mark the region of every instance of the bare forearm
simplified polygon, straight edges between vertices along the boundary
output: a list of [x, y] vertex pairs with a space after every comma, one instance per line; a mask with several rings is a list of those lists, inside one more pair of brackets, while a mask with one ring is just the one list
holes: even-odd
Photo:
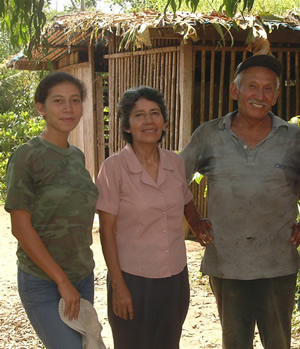
[[191, 200], [189, 203], [184, 206], [184, 215], [192, 231], [195, 231], [197, 228], [198, 223], [201, 218], [195, 206], [193, 201]]
[[115, 314], [125, 320], [129, 319], [133, 319], [134, 313], [131, 295], [128, 289], [122, 274], [119, 260], [118, 256], [118, 252], [116, 240], [116, 216], [101, 211], [99, 215], [100, 219], [100, 235], [102, 247], [103, 254], [108, 268], [113, 289], [113, 310]]
[[100, 234], [101, 243], [102, 247], [103, 255], [106, 262], [112, 283], [113, 288], [117, 284], [124, 282], [119, 261], [117, 247], [115, 238], [114, 233], [106, 233], [102, 231]]

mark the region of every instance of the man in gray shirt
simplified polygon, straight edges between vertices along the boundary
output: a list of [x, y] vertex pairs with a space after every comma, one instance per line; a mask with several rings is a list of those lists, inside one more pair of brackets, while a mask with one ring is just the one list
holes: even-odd
[[300, 242], [300, 225], [296, 223], [298, 194], [300, 174], [300, 127], [288, 123], [272, 113], [271, 108], [277, 101], [279, 93], [279, 79], [282, 69], [281, 63], [274, 57], [269, 55], [254, 55], [241, 63], [237, 68], [234, 80], [231, 85], [231, 95], [238, 103], [238, 110], [199, 126], [193, 134], [189, 142], [180, 154], [185, 161], [188, 182], [197, 171], [208, 177], [208, 220], [203, 220], [198, 239], [207, 242], [204, 258], [201, 267], [203, 274], [209, 275], [211, 286], [216, 299], [222, 327], [223, 349], [253, 349], [254, 328], [257, 323], [264, 349], [290, 349], [291, 327], [291, 319], [294, 302], [297, 273], [300, 263], [297, 247]]

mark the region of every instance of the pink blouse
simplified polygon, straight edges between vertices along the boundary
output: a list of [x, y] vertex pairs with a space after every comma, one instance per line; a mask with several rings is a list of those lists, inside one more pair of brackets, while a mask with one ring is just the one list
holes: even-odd
[[116, 237], [119, 259], [122, 270], [134, 275], [150, 278], [163, 278], [178, 274], [183, 270], [186, 264], [186, 255], [183, 226], [182, 222], [184, 206], [192, 200], [192, 194], [189, 190], [186, 181], [184, 162], [178, 155], [170, 151], [159, 148], [160, 156], [160, 162], [156, 183], [140, 163], [133, 151], [131, 145], [127, 144], [123, 150], [105, 160], [100, 169], [96, 183], [99, 190], [99, 195], [97, 203], [97, 210], [107, 212], [116, 216]]

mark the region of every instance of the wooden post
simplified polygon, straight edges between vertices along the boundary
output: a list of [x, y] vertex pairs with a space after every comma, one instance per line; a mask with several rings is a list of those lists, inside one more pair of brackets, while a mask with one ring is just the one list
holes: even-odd
[[193, 118], [193, 93], [194, 77], [192, 73], [193, 71], [193, 51], [192, 42], [188, 41], [185, 45], [182, 40], [180, 51], [180, 61], [179, 65], [180, 69], [179, 75], [180, 77], [179, 81], [180, 101], [180, 119], [179, 142], [179, 150], [181, 150], [188, 141], [190, 137], [192, 132]]
[[103, 113], [104, 108], [103, 97], [104, 93], [103, 88], [103, 77], [101, 76], [96, 78], [95, 85], [96, 95], [95, 93], [96, 113], [96, 121], [95, 126], [96, 144], [97, 150], [96, 155], [97, 153], [96, 166], [96, 176], [97, 174], [101, 164], [105, 159], [105, 144], [104, 121], [104, 111]]
[[85, 127], [85, 130], [88, 130], [86, 137], [84, 140], [87, 149], [91, 150], [92, 155], [89, 156], [91, 164], [90, 165], [91, 170], [90, 170], [92, 178], [95, 180], [97, 174], [96, 172], [98, 168], [98, 163], [97, 140], [97, 135], [95, 131], [95, 126], [97, 125], [96, 118], [97, 117], [96, 112], [96, 96], [95, 75], [95, 71], [94, 50], [94, 46], [92, 42], [88, 47], [89, 67], [89, 72], [90, 76], [91, 88], [92, 95], [90, 101], [91, 104], [89, 112], [93, 115], [90, 116], [89, 123], [85, 122], [88, 127]]

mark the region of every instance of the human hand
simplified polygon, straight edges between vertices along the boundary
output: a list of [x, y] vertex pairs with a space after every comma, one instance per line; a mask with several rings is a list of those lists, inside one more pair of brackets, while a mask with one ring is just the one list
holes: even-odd
[[292, 229], [292, 235], [291, 240], [293, 244], [297, 247], [299, 246], [300, 242], [300, 222], [293, 224]]
[[210, 230], [214, 228], [213, 227], [209, 219], [205, 218], [199, 218], [198, 222], [197, 223], [193, 228], [193, 232], [194, 232], [200, 244], [205, 247], [213, 240], [213, 238], [210, 233]]
[[113, 311], [115, 315], [125, 320], [129, 320], [128, 319], [132, 320], [134, 316], [134, 312], [133, 307], [132, 298], [129, 290], [125, 283], [114, 287], [113, 290]]
[[61, 296], [64, 299], [65, 305], [64, 315], [67, 316], [69, 315], [69, 319], [70, 321], [74, 319], [77, 320], [80, 309], [80, 301], [81, 295], [78, 291], [70, 281], [70, 280], [66, 279], [58, 285], [58, 289]]

